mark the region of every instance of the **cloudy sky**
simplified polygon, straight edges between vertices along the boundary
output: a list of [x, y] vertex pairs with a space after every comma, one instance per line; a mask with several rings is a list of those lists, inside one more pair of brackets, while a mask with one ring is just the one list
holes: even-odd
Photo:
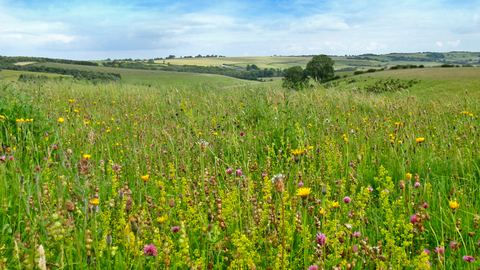
[[38, 56], [75, 59], [136, 58], [146, 59], [155, 57], [215, 54], [229, 56], [255, 56], [321, 54], [341, 55], [348, 54], [463, 50], [468, 51], [480, 51], [480, 0], [455, 1], [427, 0], [340, 1], [308, 0], [271, 1], [267, 0], [209, 1], [197, 1], [147, 0], [143, 1], [123, 0], [106, 1], [74, 0], [65, 1], [47, 0], [0, 0], [0, 55], [17, 56]]

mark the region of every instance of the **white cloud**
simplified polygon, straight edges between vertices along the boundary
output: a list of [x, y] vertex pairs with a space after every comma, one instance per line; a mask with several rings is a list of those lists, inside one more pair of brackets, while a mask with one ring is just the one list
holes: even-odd
[[459, 45], [461, 41], [459, 40], [455, 41], [448, 41], [447, 44], [454, 47], [460, 46]]
[[437, 41], [435, 44], [435, 47], [441, 47], [444, 45], [442, 43]]

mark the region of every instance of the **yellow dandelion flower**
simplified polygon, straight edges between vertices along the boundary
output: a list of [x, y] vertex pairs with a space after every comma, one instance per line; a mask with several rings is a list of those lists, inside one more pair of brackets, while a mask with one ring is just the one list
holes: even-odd
[[460, 204], [456, 201], [450, 201], [449, 203], [449, 207], [453, 210], [457, 209], [458, 207], [459, 209]]
[[58, 121], [59, 123], [63, 123], [64, 122], [64, 118], [60, 117], [59, 116]]
[[163, 223], [165, 219], [164, 217], [158, 217], [157, 220], [158, 223]]
[[84, 157], [83, 158], [87, 159], [88, 161], [91, 157], [91, 155], [86, 154], [82, 156]]
[[412, 179], [412, 175], [413, 176], [411, 173], [407, 173], [406, 175], [406, 179], [408, 180]]
[[90, 201], [90, 204], [94, 205], [98, 205], [99, 203], [99, 199], [98, 198], [94, 198], [94, 199]]
[[303, 198], [304, 199], [312, 192], [311, 189], [312, 188], [302, 188], [304, 187], [297, 189], [296, 196], [299, 196]]
[[419, 144], [417, 143], [421, 143], [425, 141], [425, 138], [424, 137], [420, 137], [416, 139], [416, 143]]

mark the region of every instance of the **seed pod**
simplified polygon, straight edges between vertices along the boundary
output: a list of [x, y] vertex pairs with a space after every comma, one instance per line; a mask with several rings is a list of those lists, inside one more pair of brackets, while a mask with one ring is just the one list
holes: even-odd
[[322, 191], [321, 192], [323, 196], [327, 195], [328, 189], [327, 185], [323, 185], [322, 187]]
[[169, 201], [169, 205], [172, 209], [175, 205], [175, 199], [173, 198], [172, 197]]
[[404, 180], [400, 180], [399, 184], [399, 188], [401, 189], [405, 189], [405, 184]]
[[133, 204], [133, 200], [129, 197], [127, 197], [126, 202], [125, 211], [127, 212], [131, 211]]
[[75, 210], [75, 204], [71, 201], [66, 201], [65, 203], [65, 207], [67, 211], [71, 212]]

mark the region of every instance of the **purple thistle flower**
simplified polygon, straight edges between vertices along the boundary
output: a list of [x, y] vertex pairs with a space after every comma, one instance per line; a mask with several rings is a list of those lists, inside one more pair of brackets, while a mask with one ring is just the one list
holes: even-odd
[[175, 226], [171, 228], [171, 231], [175, 233], [179, 231], [180, 229], [180, 227], [179, 226]]
[[326, 243], [326, 235], [321, 233], [317, 233], [316, 242], [320, 245], [325, 245]]
[[428, 208], [428, 204], [426, 203], [424, 203], [423, 206], [425, 209]]
[[465, 256], [463, 256], [463, 260], [467, 261], [468, 262], [474, 262], [475, 260], [475, 258], [471, 256], [467, 255]]
[[238, 170], [236, 170], [235, 174], [237, 174], [235, 175], [239, 177], [243, 175], [242, 171], [240, 169], [239, 168]]
[[150, 245], [144, 246], [144, 254], [148, 256], [156, 256], [158, 253], [155, 246], [152, 244]]
[[242, 130], [240, 133], [241, 136], [244, 136], [244, 132]]

